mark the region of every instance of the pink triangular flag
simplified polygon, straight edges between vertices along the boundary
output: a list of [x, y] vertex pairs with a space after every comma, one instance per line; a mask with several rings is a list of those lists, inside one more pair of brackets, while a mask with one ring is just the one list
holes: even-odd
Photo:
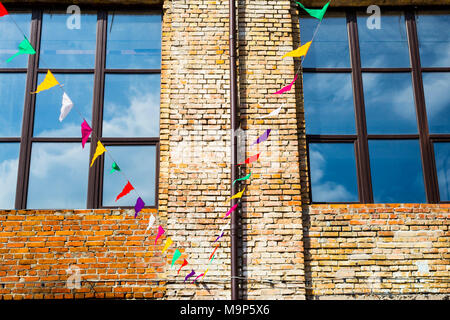
[[289, 91], [293, 88], [292, 87], [297, 79], [298, 77], [298, 76], [296, 73], [294, 80], [288, 85], [284, 87], [278, 91], [272, 94], [281, 94]]
[[237, 208], [238, 204], [237, 202], [226, 214], [223, 218], [223, 219], [227, 217]]
[[92, 130], [86, 121], [85, 119], [81, 125], [82, 143], [83, 150], [84, 148], [86, 143], [89, 138], [90, 134], [91, 134]]
[[165, 231], [160, 225], [158, 228], [158, 233], [155, 240], [155, 246], [157, 242], [157, 241], [159, 238], [160, 237], [165, 233]]

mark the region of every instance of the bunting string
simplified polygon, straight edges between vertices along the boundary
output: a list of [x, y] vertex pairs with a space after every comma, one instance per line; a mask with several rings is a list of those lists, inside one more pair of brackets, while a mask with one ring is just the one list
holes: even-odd
[[[92, 167], [98, 157], [105, 154], [112, 162], [111, 174], [115, 172], [119, 172], [127, 183], [120, 194], [116, 197], [116, 201], [133, 191], [138, 195], [135, 207], [135, 219], [141, 210], [145, 207], [145, 203], [138, 191], [130, 182], [131, 181], [120, 167], [109, 150], [104, 147], [100, 139], [92, 128], [87, 122], [69, 96], [61, 83], [59, 83], [40, 56], [40, 64], [48, 71], [42, 83], [38, 85], [35, 92], [31, 92], [31, 94], [37, 94], [42, 91], [47, 90], [57, 86], [62, 90], [63, 94], [59, 119], [61, 123], [73, 108], [83, 121], [81, 125], [82, 147], [83, 149], [91, 135], [91, 142], [97, 141], [97, 147], [91, 162], [90, 167]], [[300, 2], [296, 3], [311, 16], [320, 20], [315, 29], [311, 40], [298, 48], [289, 52], [281, 57], [300, 57], [301, 59], [292, 82], [273, 94], [281, 94], [290, 91], [298, 78], [298, 74], [307, 56], [308, 51], [316, 36], [325, 14], [331, 2], [330, 0], [322, 9], [309, 9], [304, 7]], [[23, 54], [28, 54], [32, 55], [36, 53], [26, 35], [14, 19], [8, 12], [0, 1], [0, 18], [7, 15], [20, 32], [24, 38], [18, 47], [18, 52], [7, 60], [8, 63], [17, 56]], [[244, 186], [243, 190], [232, 196], [228, 201], [239, 198], [238, 203], [231, 207], [223, 218], [224, 220], [236, 210], [247, 187], [248, 186]], [[200, 277], [204, 278], [209, 269], [210, 264], [214, 261], [216, 252], [220, 246], [218, 242], [210, 256], [206, 271], [194, 278], [193, 283]], [[263, 143], [269, 139], [271, 129], [267, 129], [252, 145]], [[251, 156], [238, 165], [251, 164], [259, 160], [261, 153]], [[177, 248], [173, 254], [171, 268], [180, 259], [182, 255], [181, 251]], [[282, 109], [282, 105], [267, 115], [258, 117], [264, 119], [277, 116]], [[171, 237], [167, 237], [161, 253], [165, 253], [173, 243]], [[159, 224], [155, 242], [155, 246], [160, 237], [166, 232], [163, 227]], [[214, 242], [215, 243], [223, 237], [225, 228], [230, 225], [231, 221], [223, 226]], [[156, 219], [152, 213], [148, 224], [147, 231], [152, 228]], [[245, 181], [250, 179], [252, 174], [250, 171], [245, 177], [236, 179], [233, 184], [238, 181]], [[195, 276], [197, 272], [193, 269], [185, 278], [184, 283], [190, 278]], [[185, 258], [177, 272], [178, 275], [182, 268], [189, 264]]]

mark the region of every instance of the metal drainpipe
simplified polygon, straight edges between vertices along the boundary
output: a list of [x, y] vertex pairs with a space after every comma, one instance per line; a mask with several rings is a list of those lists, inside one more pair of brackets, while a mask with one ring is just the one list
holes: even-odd
[[[237, 142], [236, 131], [239, 127], [238, 110], [237, 68], [236, 63], [236, 35], [237, 31], [236, 18], [236, 11], [235, 0], [229, 0], [229, 44], [230, 66], [230, 109], [231, 121], [231, 195], [238, 193], [238, 184], [232, 184], [233, 181], [238, 178], [237, 153]], [[239, 300], [239, 283], [237, 278], [239, 270], [238, 249], [239, 244], [238, 231], [239, 212], [239, 206], [231, 215], [231, 283], [231, 300]], [[238, 199], [232, 199], [231, 206], [235, 205]]]

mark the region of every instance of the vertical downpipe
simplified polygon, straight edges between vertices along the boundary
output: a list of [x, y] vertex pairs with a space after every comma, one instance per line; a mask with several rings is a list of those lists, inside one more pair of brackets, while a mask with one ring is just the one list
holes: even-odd
[[[237, 138], [235, 134], [239, 126], [238, 123], [238, 100], [237, 81], [236, 48], [236, 35], [237, 31], [236, 18], [236, 11], [235, 0], [229, 0], [229, 43], [230, 65], [230, 100], [231, 132], [231, 196], [237, 193], [238, 184], [232, 184], [233, 181], [238, 178], [237, 155]], [[239, 300], [239, 289], [238, 274], [239, 270], [238, 249], [239, 243], [238, 232], [239, 208], [231, 214], [231, 300]], [[235, 205], [238, 199], [232, 199], [231, 206]]]

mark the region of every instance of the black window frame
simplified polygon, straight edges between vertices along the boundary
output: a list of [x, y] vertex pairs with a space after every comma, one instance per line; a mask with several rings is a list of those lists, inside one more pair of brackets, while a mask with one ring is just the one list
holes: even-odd
[[[352, 75], [352, 83], [356, 129], [356, 134], [350, 135], [322, 135], [306, 134], [307, 161], [309, 182], [311, 179], [311, 173], [309, 143], [350, 143], [354, 144], [356, 167], [358, 194], [359, 202], [312, 202], [312, 190], [313, 186], [309, 183], [309, 204], [318, 204], [374, 203], [369, 152], [369, 140], [414, 140], [419, 141], [425, 191], [427, 203], [450, 203], [450, 201], [441, 201], [440, 198], [434, 149], [433, 144], [439, 142], [450, 142], [450, 134], [433, 134], [429, 132], [422, 72], [450, 72], [450, 67], [422, 67], [421, 64], [416, 19], [417, 11], [429, 11], [437, 13], [441, 10], [449, 10], [450, 6], [428, 7], [430, 6], [416, 7], [408, 7], [381, 7], [381, 14], [385, 11], [402, 13], [405, 18], [410, 64], [409, 68], [362, 68], [361, 63], [357, 19], [357, 15], [366, 8], [348, 7], [328, 10], [330, 11], [343, 14], [346, 19], [349, 46], [350, 68], [302, 68], [303, 73], [346, 73]], [[410, 73], [412, 78], [412, 85], [418, 129], [418, 134], [368, 134], [367, 127], [362, 76], [363, 72], [368, 73]], [[306, 125], [309, 119], [305, 119]], [[298, 18], [302, 19], [303, 15]]]
[[[132, 5], [97, 6], [87, 5], [79, 5], [84, 12], [97, 13], [95, 65], [93, 69], [50, 69], [55, 75], [60, 74], [94, 74], [94, 80], [92, 114], [92, 125], [93, 133], [89, 139], [90, 147], [90, 153], [89, 162], [94, 155], [96, 148], [96, 143], [91, 143], [94, 136], [99, 137], [105, 147], [112, 146], [152, 146], [156, 148], [155, 157], [155, 203], [144, 207], [154, 209], [158, 208], [159, 198], [160, 144], [160, 136], [156, 137], [102, 137], [103, 111], [105, 80], [107, 74], [161, 74], [161, 69], [106, 69], [106, 63], [108, 24], [108, 14], [146, 13], [151, 14], [160, 14], [162, 23], [163, 12], [161, 6], [155, 5], [138, 6]], [[29, 55], [27, 68], [0, 68], [0, 73], [26, 73], [26, 88], [22, 122], [22, 129], [20, 138], [0, 137], [0, 143], [20, 143], [19, 159], [14, 210], [27, 209], [27, 204], [32, 144], [37, 142], [52, 143], [81, 143], [81, 138], [33, 137], [36, 95], [28, 94], [37, 87], [38, 74], [46, 74], [48, 69], [39, 67], [40, 50], [43, 14], [48, 12], [61, 13], [66, 13], [67, 5], [35, 5], [24, 8], [24, 5], [10, 4], [7, 8], [10, 14], [19, 13], [31, 13], [31, 22], [29, 40], [36, 52], [36, 55]], [[130, 206], [102, 206], [103, 194], [104, 157], [100, 157], [89, 170], [88, 185], [86, 199], [86, 209], [113, 208], [134, 208]]]

